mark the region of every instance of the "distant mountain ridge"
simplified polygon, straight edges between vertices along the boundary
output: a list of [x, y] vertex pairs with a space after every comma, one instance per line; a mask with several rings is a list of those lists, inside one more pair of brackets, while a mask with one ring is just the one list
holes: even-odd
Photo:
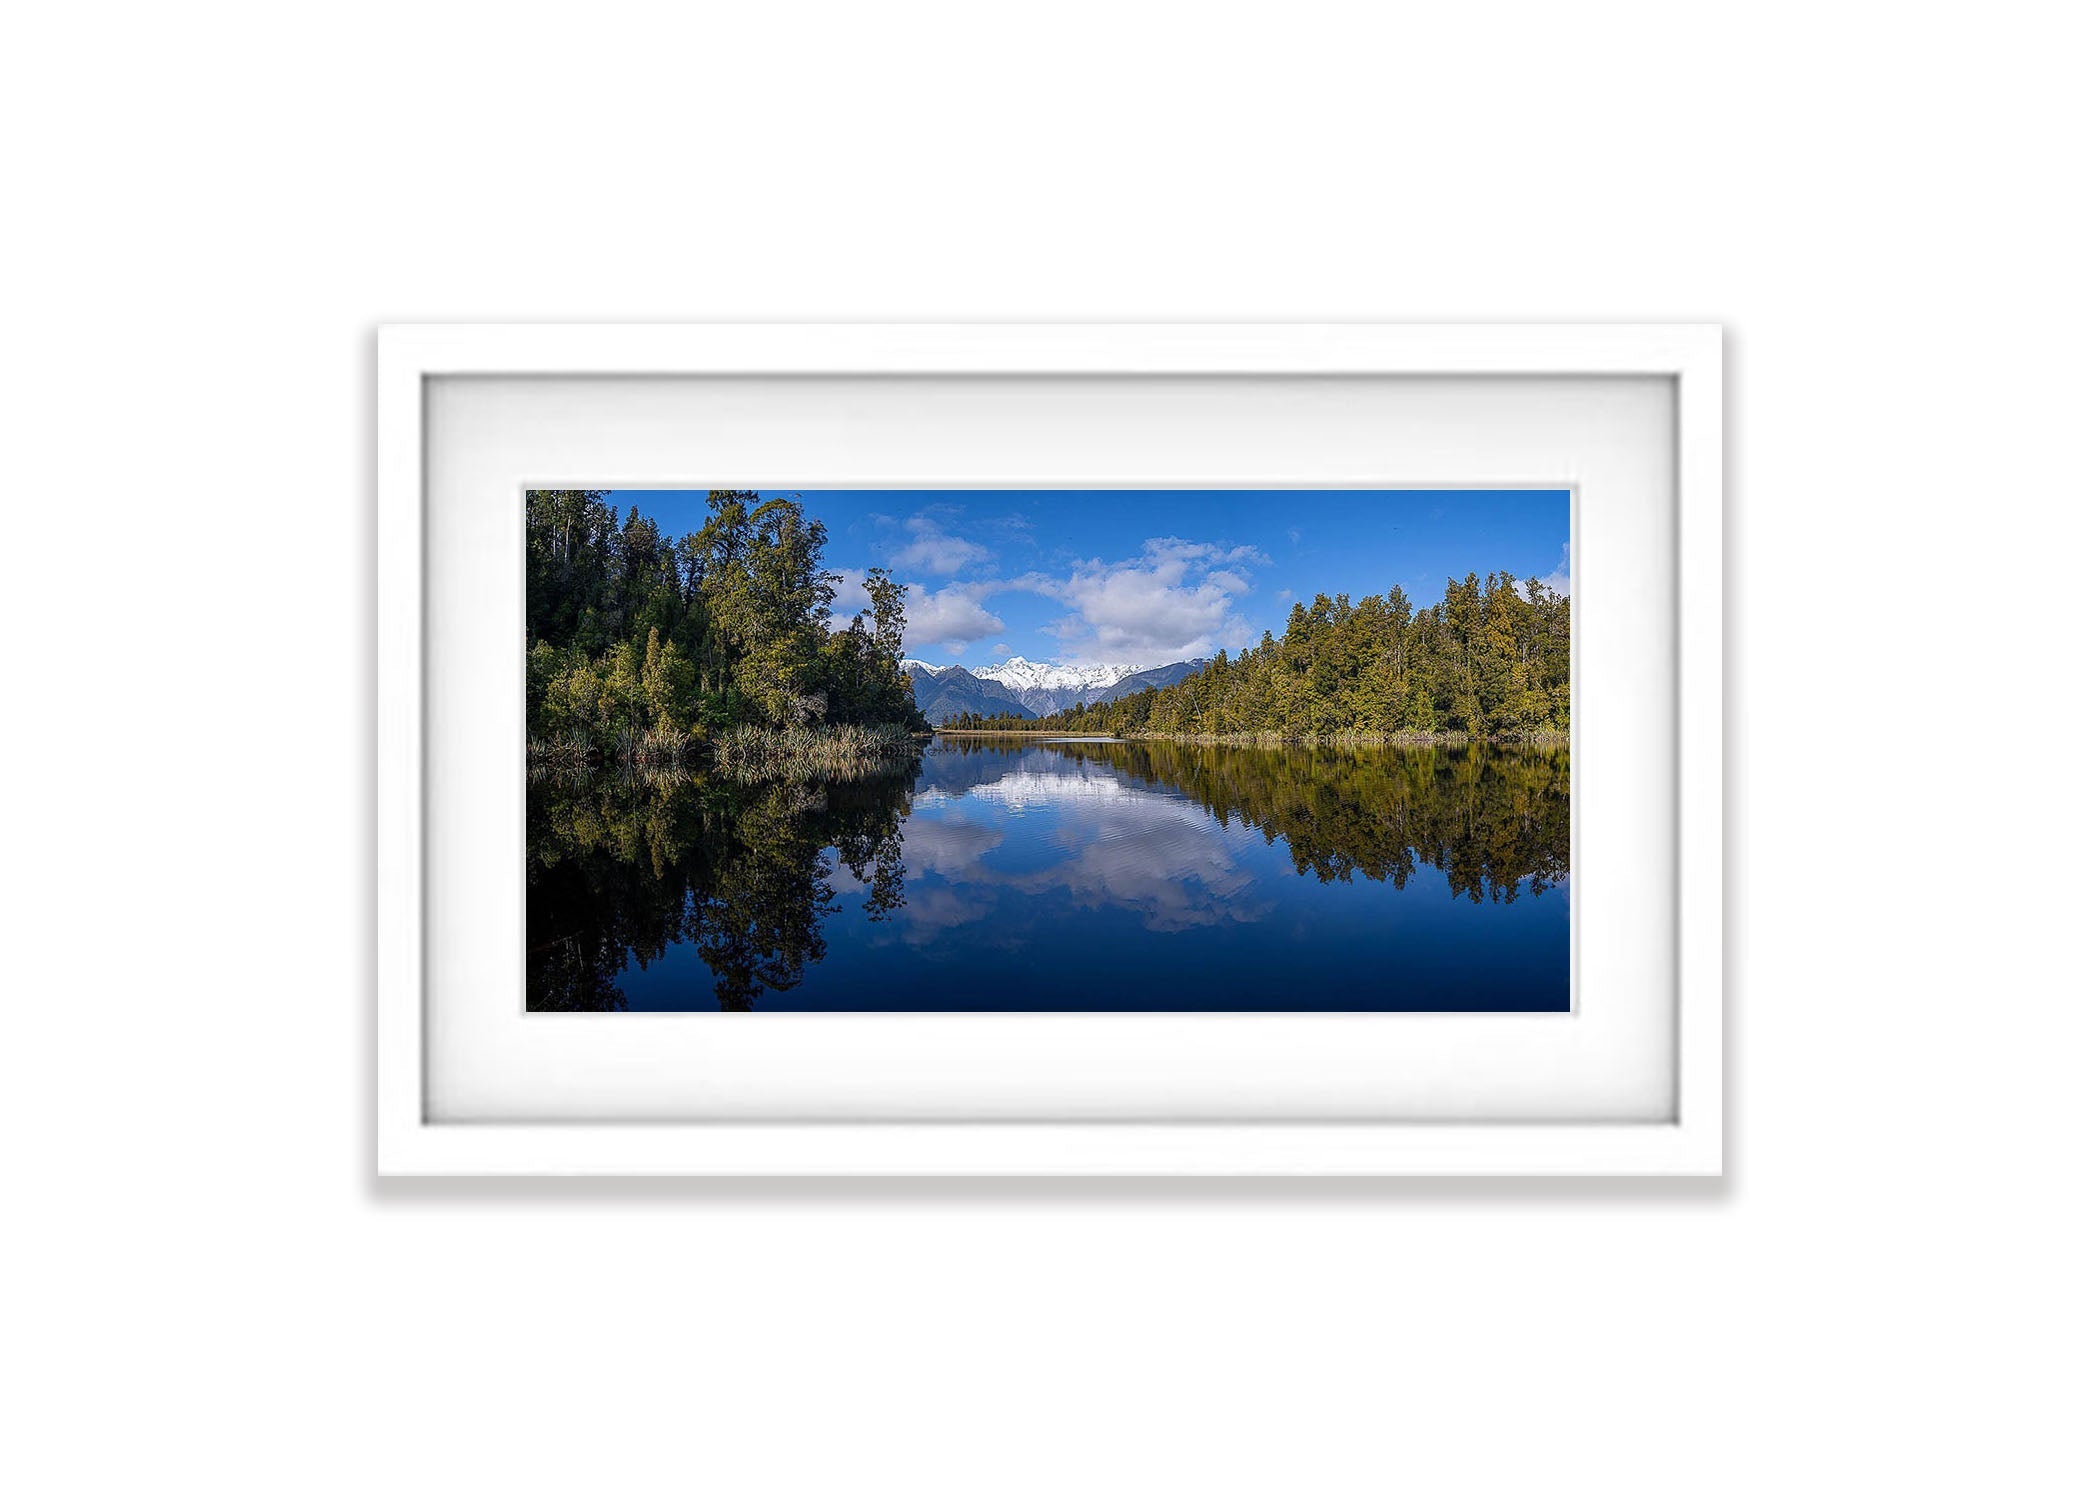
[[1126, 676], [1146, 669], [1144, 664], [1107, 663], [1068, 665], [1035, 663], [1017, 655], [997, 665], [969, 667], [974, 676], [998, 682], [1038, 715], [1053, 712], [1087, 701], [1089, 693], [1106, 690]]
[[1089, 704], [1111, 701], [1150, 688], [1165, 688], [1202, 670], [1207, 663], [1205, 658], [1194, 658], [1127, 674], [1106, 688], [1090, 693], [1084, 701]]
[[994, 665], [940, 667], [922, 660], [906, 659], [903, 664], [911, 676], [916, 702], [929, 721], [938, 724], [967, 713], [1035, 718], [1075, 706], [1113, 700], [1144, 689], [1169, 685], [1199, 671], [1205, 663], [1201, 658], [1149, 667], [1130, 664], [1044, 664], [1016, 656]]
[[903, 665], [911, 678], [915, 703], [929, 722], [938, 725], [965, 714], [1014, 715], [1032, 719], [1038, 715], [998, 682], [979, 678], [961, 665], [936, 668], [922, 661], [906, 660]]

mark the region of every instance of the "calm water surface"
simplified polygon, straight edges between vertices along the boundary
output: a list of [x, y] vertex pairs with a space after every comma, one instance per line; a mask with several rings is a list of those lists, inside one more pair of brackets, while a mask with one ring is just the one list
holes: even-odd
[[942, 738], [890, 774], [852, 783], [741, 785], [612, 775], [533, 783], [528, 794], [528, 1007], [537, 1010], [1565, 1010], [1569, 1007], [1570, 817], [1568, 752], [1493, 748], [1260, 749], [1081, 740]]

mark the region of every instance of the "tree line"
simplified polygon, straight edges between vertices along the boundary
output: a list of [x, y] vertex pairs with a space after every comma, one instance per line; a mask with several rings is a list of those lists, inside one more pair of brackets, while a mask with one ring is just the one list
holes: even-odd
[[1565, 736], [1571, 724], [1572, 601], [1533, 578], [1521, 584], [1509, 571], [1448, 581], [1443, 599], [1416, 610], [1401, 587], [1360, 600], [1323, 594], [1293, 606], [1282, 638], [1265, 631], [1259, 644], [1231, 656], [1222, 650], [1198, 672], [1173, 685], [1027, 720], [1011, 716], [968, 715], [949, 721], [948, 729], [1043, 729], [1124, 735], [1246, 735], [1290, 738], [1432, 736], [1517, 739]]
[[906, 587], [880, 568], [868, 572], [869, 605], [840, 630], [831, 629], [837, 577], [823, 569], [826, 529], [793, 499], [737, 490], [709, 491], [707, 521], [696, 531], [674, 538], [633, 507], [622, 520], [600, 490], [528, 491], [526, 567], [528, 727], [536, 752], [640, 761], [677, 758], [690, 745], [740, 727], [809, 731], [825, 726], [924, 725], [902, 667]]

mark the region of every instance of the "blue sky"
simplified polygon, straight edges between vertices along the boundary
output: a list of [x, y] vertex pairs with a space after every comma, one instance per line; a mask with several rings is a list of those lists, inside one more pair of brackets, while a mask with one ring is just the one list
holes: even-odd
[[[907, 650], [924, 659], [978, 664], [1020, 655], [1034, 661], [1109, 662], [1148, 666], [1253, 644], [1266, 628], [1280, 634], [1293, 602], [1322, 592], [1362, 597], [1401, 584], [1418, 608], [1440, 598], [1447, 577], [1505, 569], [1569, 592], [1570, 497], [1567, 491], [1327, 490], [991, 490], [761, 491], [794, 496], [828, 527], [827, 565], [843, 579], [835, 609], [841, 622], [865, 603], [864, 570], [884, 565], [909, 586]], [[613, 491], [608, 498], [622, 513], [636, 505], [673, 536], [699, 528], [706, 516], [705, 491]]]

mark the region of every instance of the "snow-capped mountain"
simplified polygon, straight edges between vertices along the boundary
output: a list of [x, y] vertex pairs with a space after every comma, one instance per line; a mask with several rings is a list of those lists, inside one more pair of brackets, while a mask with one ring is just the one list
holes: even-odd
[[1039, 689], [1084, 691], [1091, 688], [1107, 687], [1131, 673], [1146, 670], [1157, 663], [1121, 664], [1048, 664], [1031, 662], [1022, 656], [1015, 656], [1000, 664], [967, 668], [975, 676], [996, 681], [1016, 692]]
[[1087, 690], [1086, 701], [1089, 705], [1109, 701], [1151, 688], [1161, 688], [1173, 685], [1202, 670], [1208, 664], [1204, 658], [1193, 658], [1133, 673], [1122, 678], [1107, 688]]
[[[1015, 700], [1036, 716], [1082, 704], [1103, 701], [1148, 685], [1163, 685], [1200, 668], [1201, 660], [1157, 666], [1130, 664], [1042, 664], [1016, 656], [994, 665], [963, 666], [959, 670], [984, 683], [988, 693]], [[934, 676], [957, 673], [958, 667], [943, 668], [927, 662], [908, 659], [902, 664], [911, 671], [923, 711], [944, 691], [933, 683]], [[969, 702], [971, 695], [956, 692], [954, 675], [945, 675], [947, 703], [941, 706], [997, 713], [997, 707]]]
[[[1046, 714], [1093, 700], [1093, 696], [1141, 668], [1126, 664], [1054, 664], [1033, 662], [1016, 655], [999, 664], [964, 666], [966, 672], [989, 685], [992, 692], [1003, 692], [1035, 714]], [[906, 661], [906, 667], [916, 666], [933, 673], [941, 670], [930, 663]]]
[[937, 725], [966, 714], [1012, 715], [1024, 718], [1034, 718], [1036, 714], [996, 680], [979, 678], [961, 666], [936, 668], [922, 661], [906, 660], [903, 664], [912, 681], [915, 703], [928, 720]]

